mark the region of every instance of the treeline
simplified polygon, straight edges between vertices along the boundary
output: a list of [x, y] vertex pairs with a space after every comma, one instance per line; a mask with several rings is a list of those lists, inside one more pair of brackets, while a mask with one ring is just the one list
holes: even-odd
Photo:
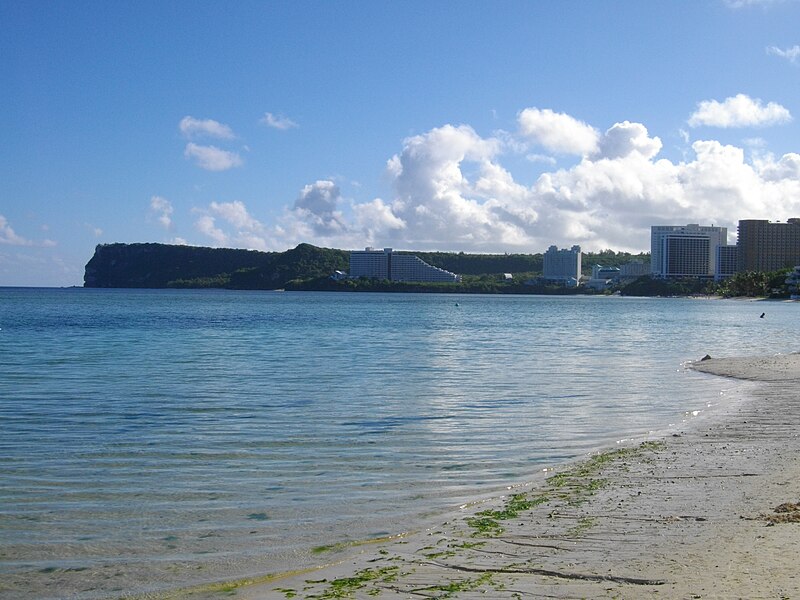
[[366, 278], [335, 280], [328, 278], [306, 279], [287, 282], [285, 289], [291, 291], [374, 292], [444, 293], [473, 294], [533, 294], [570, 295], [582, 293], [596, 293], [584, 288], [568, 288], [563, 286], [535, 284], [518, 277], [508, 281], [496, 275], [485, 274], [477, 276], [464, 276], [461, 282], [453, 283], [436, 283], [406, 282]]
[[785, 269], [772, 272], [740, 272], [727, 279], [718, 282], [693, 278], [671, 279], [654, 279], [647, 276], [639, 278], [631, 282], [614, 287], [611, 291], [619, 291], [622, 295], [639, 296], [677, 296], [700, 295], [731, 297], [771, 298], [776, 299], [789, 298], [790, 292], [785, 280], [792, 269]]
[[[281, 289], [289, 282], [307, 281], [319, 286], [318, 279], [327, 277], [337, 270], [347, 272], [349, 268], [349, 251], [316, 247], [309, 244], [302, 244], [285, 252], [271, 252], [149, 243], [125, 244], [118, 243], [98, 245], [93, 256], [86, 265], [84, 283], [85, 287], [184, 288]], [[484, 277], [465, 286], [473, 289], [506, 291], [507, 283], [491, 278], [512, 272], [518, 284], [542, 273], [542, 254], [477, 254], [434, 252], [408, 252], [433, 265], [468, 277]], [[589, 274], [593, 265], [618, 266], [636, 258], [648, 260], [649, 254], [634, 255], [607, 250], [596, 254], [586, 253], [583, 258], [584, 273]]]
[[85, 268], [84, 287], [174, 288], [279, 289], [288, 281], [299, 278], [306, 279], [327, 276], [337, 270], [348, 270], [350, 253], [340, 250], [320, 248], [305, 243], [285, 252], [271, 252], [158, 244], [107, 244], [98, 246]]
[[[215, 288], [269, 290], [282, 288], [293, 290], [539, 294], [575, 294], [616, 293], [640, 296], [682, 296], [696, 294], [782, 298], [790, 296], [785, 281], [789, 269], [768, 273], [740, 273], [722, 283], [692, 278], [677, 280], [659, 280], [644, 276], [600, 292], [583, 287], [571, 288], [535, 283], [542, 270], [542, 254], [476, 254], [433, 252], [413, 252], [429, 264], [463, 275], [460, 283], [419, 283], [384, 281], [364, 278], [336, 280], [329, 278], [336, 271], [348, 272], [350, 252], [302, 244], [285, 252], [263, 252], [248, 250], [149, 244], [113, 244], [99, 245], [85, 268], [84, 286], [91, 287], [166, 288]], [[583, 272], [588, 276], [594, 263], [613, 268], [635, 260], [649, 261], [649, 254], [606, 251], [583, 254]], [[505, 277], [506, 272], [513, 274], [510, 280]]]
[[726, 297], [758, 297], [787, 298], [791, 294], [785, 281], [792, 268], [771, 272], [745, 272], [737, 273], [732, 277], [717, 284], [715, 288], [717, 294]]
[[[427, 263], [454, 273], [464, 275], [502, 274], [502, 273], [525, 274], [530, 277], [541, 274], [543, 270], [543, 254], [476, 254], [437, 252], [402, 252], [408, 254], [414, 254]], [[616, 252], [612, 250], [605, 250], [596, 253], [586, 252], [582, 254], [582, 273], [589, 276], [594, 265], [599, 264], [605, 267], [619, 267], [634, 260], [649, 262], [651, 254], [647, 253], [632, 254], [627, 252]]]

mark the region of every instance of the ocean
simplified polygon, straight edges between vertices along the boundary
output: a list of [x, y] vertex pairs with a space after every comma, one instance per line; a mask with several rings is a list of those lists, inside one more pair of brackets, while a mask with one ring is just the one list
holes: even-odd
[[687, 371], [684, 362], [701, 358], [797, 351], [798, 303], [604, 297], [253, 292], [210, 290], [125, 290], [0, 288], [0, 598], [109, 598], [297, 568], [319, 562], [314, 547], [395, 534], [436, 522], [465, 502], [528, 481], [543, 469], [619, 441], [667, 429], [731, 403], [746, 384]]

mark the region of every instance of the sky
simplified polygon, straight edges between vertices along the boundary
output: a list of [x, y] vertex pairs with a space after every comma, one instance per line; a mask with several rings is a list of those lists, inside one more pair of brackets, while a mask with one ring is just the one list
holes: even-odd
[[518, 0], [288, 1], [277, 2], [0, 0], [0, 286], [82, 286], [84, 267], [97, 244], [151, 242], [282, 251], [303, 243], [346, 249], [374, 246], [408, 250], [535, 253], [579, 243], [584, 250], [649, 251], [650, 225], [699, 223], [726, 227], [733, 244], [739, 218], [783, 221], [800, 213], [800, 0]]

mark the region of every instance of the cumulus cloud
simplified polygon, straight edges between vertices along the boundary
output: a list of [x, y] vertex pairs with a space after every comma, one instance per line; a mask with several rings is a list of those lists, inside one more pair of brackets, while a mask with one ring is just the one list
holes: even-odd
[[229, 246], [229, 237], [224, 231], [216, 226], [216, 222], [214, 217], [208, 214], [202, 214], [195, 222], [195, 227], [200, 233], [209, 237], [220, 246]]
[[527, 108], [519, 112], [518, 119], [521, 134], [533, 142], [552, 152], [569, 154], [586, 155], [596, 151], [599, 136], [597, 131], [589, 125], [569, 115], [562, 113], [557, 113], [549, 109]]
[[767, 54], [778, 56], [786, 59], [793, 64], [798, 64], [800, 61], [800, 45], [796, 45], [789, 48], [783, 49], [773, 46], [766, 48]]
[[179, 128], [181, 132], [186, 138], [193, 139], [203, 137], [208, 137], [226, 140], [235, 139], [235, 135], [230, 127], [217, 121], [210, 119], [199, 119], [189, 116], [185, 116], [179, 123]]
[[3, 244], [19, 246], [30, 246], [35, 244], [31, 241], [26, 239], [16, 233], [3, 215], [0, 215], [0, 244]]
[[300, 217], [310, 225], [316, 235], [328, 236], [333, 234], [346, 232], [347, 228], [341, 213], [338, 209], [338, 205], [341, 199], [340, 189], [335, 183], [329, 180], [320, 180], [312, 184], [306, 185], [301, 191], [294, 204], [294, 211], [298, 213]]
[[706, 100], [699, 103], [697, 109], [688, 120], [688, 124], [692, 127], [703, 126], [710, 126], [723, 128], [765, 126], [787, 123], [792, 119], [790, 112], [786, 108], [775, 102], [770, 102], [765, 106], [760, 99], [754, 99], [744, 94], [740, 94], [727, 98], [722, 102], [714, 100]]
[[756, 163], [760, 175], [763, 180], [770, 183], [800, 181], [800, 154], [794, 153], [790, 153], [785, 155], [776, 161], [770, 156], [765, 160], [761, 160]]
[[272, 128], [280, 130], [286, 130], [300, 126], [296, 122], [289, 118], [281, 115], [277, 115], [267, 111], [259, 121], [260, 123]]
[[150, 202], [150, 211], [160, 225], [166, 229], [170, 229], [172, 225], [172, 221], [173, 207], [167, 199], [160, 196], [152, 196]]
[[215, 146], [202, 146], [191, 142], [186, 145], [184, 156], [188, 159], [193, 159], [200, 168], [211, 171], [224, 171], [236, 167], [241, 166], [243, 162], [240, 156], [235, 152], [223, 150]]
[[54, 241], [49, 239], [45, 239], [40, 241], [35, 241], [22, 237], [16, 233], [4, 215], [0, 215], [0, 244], [15, 246], [28, 246], [53, 247], [58, 244]]
[[513, 161], [517, 168], [544, 169], [531, 184], [529, 174], [518, 178], [503, 164], [506, 153], [520, 156], [498, 133], [484, 137], [467, 125], [444, 125], [404, 140], [398, 152], [387, 161], [386, 173], [392, 192], [382, 198], [358, 200], [345, 198], [336, 182], [323, 178], [301, 188], [272, 225], [263, 224], [240, 202], [212, 203], [200, 212], [196, 226], [217, 244], [280, 250], [304, 242], [343, 248], [359, 248], [366, 245], [391, 246], [402, 249], [500, 252], [505, 251], [540, 252], [553, 243], [563, 247], [578, 243], [588, 250], [612, 249], [638, 251], [649, 249], [651, 225], [698, 223], [726, 226], [733, 236], [739, 218], [763, 218], [778, 220], [800, 215], [800, 154], [790, 153], [776, 158], [765, 151], [746, 154], [742, 148], [709, 139], [694, 140], [679, 163], [660, 157], [663, 142], [640, 123], [621, 121], [610, 126], [602, 133], [586, 124], [594, 142], [569, 167]]
[[658, 137], [650, 138], [647, 130], [642, 124], [626, 121], [616, 124], [607, 130], [604, 135], [598, 142], [597, 157], [613, 159], [625, 157], [635, 152], [646, 158], [652, 158], [662, 149], [662, 142]]
[[257, 219], [251, 215], [244, 203], [240, 201], [231, 202], [211, 202], [206, 209], [195, 208], [194, 212], [199, 215], [195, 222], [195, 229], [212, 240], [217, 246], [230, 246], [261, 250], [274, 249], [275, 243], [269, 238], [269, 229]]
[[262, 224], [256, 219], [250, 215], [245, 205], [240, 201], [218, 203], [213, 201], [209, 207], [211, 213], [234, 226], [240, 230], [253, 231], [257, 231], [263, 228]]

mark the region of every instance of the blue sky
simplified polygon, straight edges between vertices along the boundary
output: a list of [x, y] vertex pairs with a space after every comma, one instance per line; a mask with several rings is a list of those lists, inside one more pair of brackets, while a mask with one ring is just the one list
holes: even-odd
[[649, 251], [649, 225], [695, 222], [728, 226], [732, 243], [739, 218], [785, 219], [800, 215], [800, 4], [795, 0], [578, 1], [404, 2], [117, 2], [0, 0], [0, 285], [81, 285], [84, 267], [99, 242], [157, 242], [283, 250], [302, 242], [349, 249], [373, 245], [403, 249], [478, 252], [541, 252], [550, 245]]

